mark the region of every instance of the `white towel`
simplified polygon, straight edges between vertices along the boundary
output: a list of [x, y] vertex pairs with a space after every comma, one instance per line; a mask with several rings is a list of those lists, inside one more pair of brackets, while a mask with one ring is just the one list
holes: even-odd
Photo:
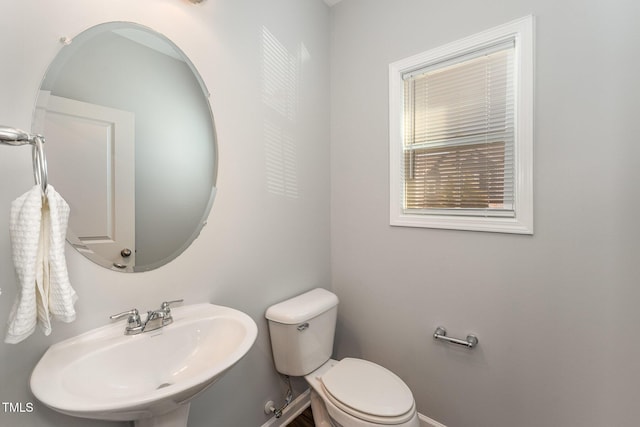
[[14, 265], [18, 278], [18, 294], [10, 314], [5, 342], [10, 343], [18, 343], [33, 333], [38, 323], [46, 336], [51, 333], [51, 318], [69, 323], [75, 319], [75, 311], [73, 306], [77, 297], [69, 281], [64, 252], [69, 210], [68, 205], [52, 186], [48, 186], [44, 198], [39, 185], [37, 185], [13, 202], [11, 206], [10, 231]]

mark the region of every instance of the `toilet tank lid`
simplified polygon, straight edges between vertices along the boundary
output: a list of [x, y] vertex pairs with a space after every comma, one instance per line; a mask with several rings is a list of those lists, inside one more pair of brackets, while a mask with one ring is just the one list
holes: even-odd
[[269, 307], [265, 314], [266, 318], [274, 322], [286, 324], [298, 324], [309, 320], [325, 312], [338, 305], [338, 299], [336, 295], [322, 288], [317, 288]]

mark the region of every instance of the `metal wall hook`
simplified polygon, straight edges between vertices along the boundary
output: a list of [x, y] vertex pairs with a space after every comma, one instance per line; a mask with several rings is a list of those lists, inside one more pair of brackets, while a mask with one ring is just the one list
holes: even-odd
[[460, 345], [464, 346], [468, 348], [473, 348], [477, 345], [479, 341], [477, 337], [473, 335], [467, 335], [466, 340], [448, 337], [446, 335], [446, 330], [443, 326], [436, 327], [433, 337], [437, 340], [441, 340]]

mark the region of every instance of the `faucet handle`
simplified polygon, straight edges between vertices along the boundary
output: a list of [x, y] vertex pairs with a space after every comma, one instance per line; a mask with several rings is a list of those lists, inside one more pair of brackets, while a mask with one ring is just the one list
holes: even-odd
[[120, 313], [109, 316], [111, 320], [119, 319], [126, 316], [129, 316], [127, 321], [128, 327], [137, 327], [141, 326], [141, 321], [138, 310], [136, 308]]
[[173, 322], [173, 318], [171, 312], [170, 306], [171, 304], [180, 303], [184, 301], [184, 299], [178, 299], [180, 300], [166, 301], [162, 302], [161, 306], [161, 310], [164, 314], [163, 323], [165, 325], [167, 325]]
[[121, 313], [115, 314], [110, 316], [110, 319], [113, 320], [119, 319], [128, 315], [133, 316], [139, 315], [139, 314], [138, 310], [134, 308], [134, 309], [129, 310]]
[[180, 300], [166, 301], [162, 302], [161, 307], [161, 309], [166, 311], [168, 312], [170, 311], [169, 308], [171, 304], [180, 303], [184, 301], [184, 299], [178, 299]]

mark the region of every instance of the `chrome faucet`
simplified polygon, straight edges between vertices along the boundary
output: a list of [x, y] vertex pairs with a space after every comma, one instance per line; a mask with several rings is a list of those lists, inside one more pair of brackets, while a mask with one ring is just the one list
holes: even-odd
[[161, 328], [165, 325], [164, 320], [165, 313], [160, 310], [156, 310], [152, 311], [148, 311], [147, 314], [146, 320], [144, 325], [143, 332], [149, 332]]
[[147, 316], [144, 322], [142, 323], [138, 310], [134, 308], [134, 309], [110, 316], [111, 320], [119, 319], [129, 315], [125, 329], [125, 335], [135, 335], [140, 333], [153, 331], [168, 325], [174, 321], [171, 313], [170, 306], [172, 304], [183, 302], [183, 298], [179, 300], [169, 301], [162, 302], [160, 310], [147, 311]]

